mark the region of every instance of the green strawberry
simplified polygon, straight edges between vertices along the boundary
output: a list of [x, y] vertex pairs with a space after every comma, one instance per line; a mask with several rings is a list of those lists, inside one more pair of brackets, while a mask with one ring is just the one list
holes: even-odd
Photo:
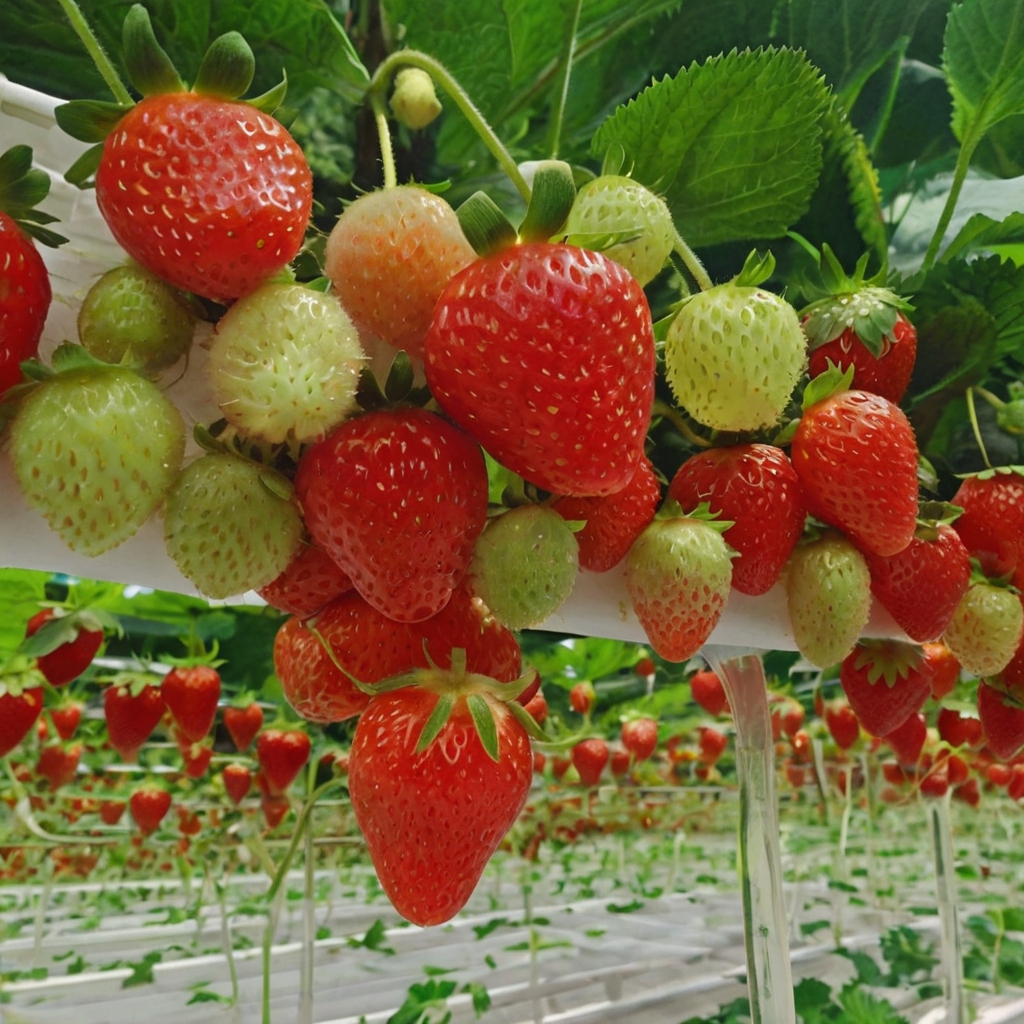
[[185, 427], [179, 412], [155, 385], [128, 368], [99, 363], [78, 346], [65, 343], [53, 354], [54, 371], [28, 391], [11, 425], [11, 457], [18, 483], [28, 503], [42, 513], [72, 551], [89, 556], [98, 556], [133, 536], [159, 505], [180, 469], [185, 443]]
[[829, 532], [817, 539], [797, 545], [784, 571], [788, 609], [794, 637], [798, 649], [809, 662], [820, 667], [826, 667], [842, 661], [852, 650], [869, 617], [871, 605], [870, 576], [865, 559], [849, 540], [837, 533]]
[[641, 286], [648, 284], [663, 268], [675, 244], [676, 231], [671, 214], [664, 200], [636, 181], [620, 175], [603, 175], [585, 184], [578, 192], [563, 231], [584, 247], [594, 247], [587, 242], [593, 236], [626, 234], [634, 236], [603, 249], [605, 255], [624, 266]]
[[303, 543], [304, 531], [301, 516], [291, 496], [292, 486], [282, 475], [269, 468], [228, 453], [208, 453], [184, 468], [167, 497], [164, 515], [165, 548], [182, 573], [208, 598], [224, 598], [268, 585], [286, 568]]
[[1001, 672], [1013, 659], [1024, 629], [1024, 607], [1020, 596], [1009, 589], [980, 581], [971, 585], [958, 605], [942, 637], [944, 643], [959, 661], [966, 672], [979, 677], [991, 677]]
[[667, 661], [682, 662], [693, 656], [703, 645], [720, 619], [729, 595], [732, 573], [732, 552], [720, 533], [733, 524], [704, 518], [706, 505], [690, 516], [685, 516], [677, 503], [670, 499], [634, 543], [626, 559], [626, 587], [635, 613], [656, 653]]
[[98, 359], [131, 367], [145, 374], [154, 374], [176, 363], [190, 349], [197, 320], [185, 303], [182, 294], [137, 264], [129, 263], [106, 272], [91, 286], [80, 308], [77, 323], [79, 338], [83, 347]]
[[353, 323], [335, 296], [297, 284], [268, 284], [235, 303], [218, 324], [209, 351], [208, 375], [214, 396], [227, 420], [242, 432], [275, 443], [293, 439], [303, 443], [321, 440], [356, 408], [355, 394], [365, 357]]
[[524, 505], [512, 509], [490, 520], [477, 542], [468, 571], [471, 587], [497, 619], [512, 630], [536, 627], [555, 612], [570, 595], [575, 585], [579, 566], [578, 545], [570, 526], [554, 509], [535, 505]]
[[760, 265], [751, 260], [736, 280], [699, 293], [686, 300], [669, 329], [665, 347], [666, 378], [678, 403], [697, 421], [715, 430], [752, 431], [777, 424], [806, 365], [806, 341], [796, 311], [782, 298], [751, 283], [765, 276], [765, 268], [775, 265], [770, 257]]

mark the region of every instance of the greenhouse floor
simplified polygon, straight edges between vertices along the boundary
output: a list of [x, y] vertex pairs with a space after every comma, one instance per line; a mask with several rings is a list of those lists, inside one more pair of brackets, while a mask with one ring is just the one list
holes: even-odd
[[[273, 1024], [386, 1024], [418, 984], [427, 995], [445, 995], [453, 1024], [477, 1019], [482, 991], [490, 1003], [481, 1016], [489, 1024], [628, 1022], [667, 1024], [710, 1017], [745, 994], [743, 934], [732, 837], [680, 834], [675, 838], [596, 836], [561, 851], [546, 849], [537, 863], [500, 855], [492, 864], [467, 909], [448, 926], [422, 930], [399, 922], [367, 868], [357, 861], [328, 870], [290, 875], [282, 897], [271, 957], [270, 1001]], [[0, 946], [0, 964], [7, 978], [0, 1011], [4, 1024], [72, 1024], [260, 1022], [262, 990], [261, 943], [266, 922], [265, 876], [240, 874], [225, 881], [222, 904], [207, 881], [7, 887], [0, 892], [7, 938]], [[939, 928], [926, 858], [913, 845], [875, 857], [870, 869], [864, 866], [871, 852], [851, 847], [839, 863], [834, 846], [814, 844], [789, 862], [787, 889], [794, 982], [812, 978], [838, 992], [864, 966], [863, 953], [878, 963], [884, 936], [901, 935], [911, 964], [889, 968], [902, 977], [866, 988], [913, 1024], [936, 1024], [944, 1018], [938, 948]], [[1024, 1023], [1024, 990], [1006, 985], [968, 994], [973, 1017], [987, 1024]], [[965, 887], [962, 920], [992, 904], [976, 886]], [[802, 847], [814, 841], [805, 830], [789, 838]]]

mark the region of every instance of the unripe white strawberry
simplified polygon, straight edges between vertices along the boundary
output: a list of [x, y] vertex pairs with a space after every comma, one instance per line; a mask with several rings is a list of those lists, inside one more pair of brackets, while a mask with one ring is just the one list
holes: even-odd
[[434, 121], [441, 112], [442, 108], [437, 96], [432, 79], [426, 71], [418, 68], [405, 68], [396, 74], [394, 90], [390, 100], [390, 107], [396, 119], [405, 126], [414, 130], [422, 129]]
[[513, 630], [535, 627], [556, 612], [574, 589], [579, 567], [578, 545], [569, 524], [554, 509], [533, 505], [524, 505], [512, 509], [490, 520], [477, 542], [467, 574], [473, 591], [501, 623]]
[[236, 302], [219, 322], [209, 350], [208, 375], [213, 393], [226, 419], [244, 433], [276, 444], [289, 440], [308, 442], [321, 440], [356, 408], [355, 395], [365, 356], [359, 342], [357, 330], [335, 296], [296, 284], [268, 284]]
[[970, 586], [954, 612], [942, 640], [959, 661], [965, 671], [978, 677], [991, 677], [1001, 672], [1014, 657], [1024, 629], [1024, 606], [1019, 595], [1008, 589], [985, 582], [977, 582]]
[[[663, 268], [675, 244], [676, 232], [670, 211], [664, 200], [638, 182], [620, 175], [602, 175], [580, 187], [563, 231], [570, 236], [611, 235], [627, 232], [636, 236], [603, 249], [604, 254], [624, 266], [641, 285], [647, 285]], [[580, 238], [580, 244], [587, 249], [586, 239]]]
[[797, 648], [809, 662], [820, 667], [826, 667], [842, 661], [853, 649], [868, 620], [871, 606], [870, 575], [865, 559], [848, 539], [837, 533], [827, 533], [819, 539], [798, 545], [784, 570], [789, 616]]
[[228, 453], [208, 453], [184, 468], [168, 495], [164, 511], [165, 549], [183, 574], [207, 597], [219, 599], [261, 588], [275, 579], [290, 563], [303, 543], [304, 529], [297, 505], [291, 497], [292, 485], [284, 476], [272, 469]]
[[732, 282], [696, 294], [687, 301], [669, 328], [665, 349], [666, 378], [678, 403], [697, 421], [715, 430], [752, 431], [773, 425], [779, 420], [806, 365], [806, 342], [796, 311], [783, 298], [763, 289]]
[[16, 477], [27, 502], [41, 513], [73, 552], [96, 557], [133, 536], [159, 505], [179, 471], [185, 447], [185, 426], [177, 409], [155, 385], [129, 368], [96, 362], [78, 345], [64, 344], [54, 353], [53, 364], [58, 372], [42, 381], [25, 397], [10, 427], [10, 454]]
[[635, 613], [656, 653], [667, 661], [682, 662], [696, 654], [718, 623], [728, 598], [732, 574], [732, 553], [720, 531], [733, 524], [684, 515], [676, 502], [669, 502], [633, 544], [626, 561], [626, 586]]

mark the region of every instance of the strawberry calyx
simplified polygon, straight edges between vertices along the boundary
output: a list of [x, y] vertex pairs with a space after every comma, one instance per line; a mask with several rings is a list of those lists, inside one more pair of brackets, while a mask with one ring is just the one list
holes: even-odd
[[701, 502], [693, 511], [686, 512], [675, 499], [670, 498], [665, 500], [655, 515], [655, 519], [661, 520], [690, 519], [704, 523], [722, 534], [734, 525], [734, 521], [720, 519], [721, 513], [711, 511], [710, 502]]
[[49, 195], [50, 178], [43, 170], [33, 167], [33, 150], [27, 145], [21, 144], [10, 147], [0, 157], [0, 211], [14, 221], [23, 232], [48, 247], [55, 248], [67, 242], [66, 238], [44, 226], [55, 222], [58, 218], [35, 208]]
[[1016, 380], [1007, 384], [1008, 399], [1004, 400], [979, 385], [974, 385], [971, 390], [982, 397], [996, 411], [996, 422], [998, 427], [1006, 433], [1016, 436], [1024, 435], [1024, 383]]
[[34, 663], [25, 659], [16, 656], [0, 668], [2, 675], [0, 679], [0, 696], [20, 697], [28, 691], [39, 689], [48, 689], [49, 685], [40, 671], [34, 667]]
[[950, 526], [964, 513], [962, 508], [949, 502], [943, 501], [923, 501], [919, 503], [915, 535], [918, 539], [933, 541], [938, 538], [938, 526]]
[[561, 160], [544, 160], [535, 165], [532, 186], [532, 193], [525, 217], [520, 226], [518, 234], [520, 242], [531, 242], [546, 241], [553, 236], [564, 226], [576, 197], [576, 187], [570, 165]]
[[[98, 46], [92, 51], [98, 67], [117, 97], [117, 101], [73, 100], [58, 106], [55, 111], [56, 121], [64, 132], [79, 141], [94, 144], [65, 172], [65, 180], [80, 187], [88, 187], [98, 167], [106, 138], [135, 104]], [[286, 76], [278, 85], [258, 97], [240, 100], [251, 84], [255, 73], [255, 60], [252, 50], [239, 32], [231, 31], [212, 41], [203, 57], [192, 92], [215, 99], [240, 101], [272, 115], [284, 100], [287, 86]], [[149, 13], [143, 5], [136, 3], [128, 10], [122, 28], [124, 66], [132, 85], [142, 97], [189, 91], [168, 55], [156, 39]], [[85, 25], [82, 30], [92, 34]]]
[[199, 447], [209, 454], [225, 454], [260, 466], [259, 483], [278, 499], [287, 502], [294, 499], [294, 486], [291, 480], [298, 462], [298, 450], [287, 443], [271, 443], [243, 436], [229, 426], [225, 420], [218, 420], [208, 427], [196, 422], [193, 428], [193, 439]]
[[854, 368], [852, 364], [844, 370], [828, 360], [826, 370], [809, 381], [804, 391], [801, 404], [802, 411], [805, 412], [826, 399], [850, 389], [854, 376]]
[[763, 257], [754, 249], [748, 255], [740, 272], [733, 278], [731, 283], [740, 287], [757, 287], [769, 279], [774, 272], [776, 264], [775, 258], [769, 249]]
[[987, 480], [999, 476], [1014, 475], [1024, 477], [1024, 465], [1011, 464], [992, 467], [988, 467], [983, 470], [975, 472], [961, 474], [957, 474], [957, 479], [965, 480], [970, 479]]
[[382, 388], [372, 370], [368, 366], [361, 369], [356, 392], [356, 402], [364, 411], [369, 412], [393, 408], [402, 405], [424, 408], [433, 398], [427, 386], [415, 387], [415, 372], [411, 359], [406, 351], [401, 350], [396, 353]]
[[136, 698], [148, 688], [159, 688], [162, 682], [162, 676], [154, 672], [125, 670], [118, 672], [111, 676], [102, 680], [109, 686], [126, 690], [132, 698]]
[[881, 357], [886, 343], [895, 343], [894, 330], [901, 314], [914, 310], [911, 304], [884, 285], [884, 270], [869, 279], [864, 278], [870, 254], [862, 254], [852, 275], [847, 275], [832, 249], [825, 243], [817, 259], [822, 285], [811, 290], [819, 295], [799, 312], [811, 351], [834, 340], [851, 327], [862, 343], [875, 358]]
[[859, 641], [854, 661], [854, 667], [858, 670], [867, 669], [867, 681], [874, 686], [881, 678], [890, 689], [914, 672], [919, 671], [924, 663], [923, 653], [920, 646], [896, 640], [866, 640]]

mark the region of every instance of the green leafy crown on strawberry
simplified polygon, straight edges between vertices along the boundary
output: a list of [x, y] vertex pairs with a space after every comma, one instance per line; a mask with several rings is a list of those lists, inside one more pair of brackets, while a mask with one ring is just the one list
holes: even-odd
[[[65, 174], [66, 181], [87, 188], [98, 167], [106, 138], [135, 103], [117, 81], [118, 101], [74, 100], [58, 106], [55, 111], [56, 123], [71, 137], [94, 145], [81, 156]], [[123, 59], [128, 78], [139, 94], [146, 97], [167, 93], [187, 91], [187, 87], [165, 51], [156, 39], [149, 13], [142, 4], [133, 4], [123, 22]], [[191, 91], [217, 99], [238, 100], [250, 88], [255, 72], [255, 58], [251, 49], [239, 32], [231, 31], [212, 41], [203, 58]], [[249, 105], [267, 114], [273, 114], [284, 99], [288, 82], [283, 78], [279, 84], [262, 95], [244, 100]]]
[[21, 144], [13, 146], [0, 155], [0, 213], [6, 214], [25, 233], [44, 245], [55, 248], [67, 242], [66, 238], [44, 226], [56, 222], [56, 217], [36, 208], [47, 196], [50, 190], [50, 179], [46, 172], [33, 166], [33, 150], [29, 146]]
[[870, 254], [865, 253], [858, 262], [852, 275], [846, 274], [834, 253], [827, 243], [822, 246], [819, 259], [820, 285], [811, 290], [818, 296], [800, 311], [809, 351], [829, 343], [851, 328], [874, 357], [881, 357], [884, 341], [895, 342], [894, 332], [900, 312], [911, 312], [914, 307], [890, 289], [884, 287], [885, 274], [884, 269], [869, 279], [864, 278]]

